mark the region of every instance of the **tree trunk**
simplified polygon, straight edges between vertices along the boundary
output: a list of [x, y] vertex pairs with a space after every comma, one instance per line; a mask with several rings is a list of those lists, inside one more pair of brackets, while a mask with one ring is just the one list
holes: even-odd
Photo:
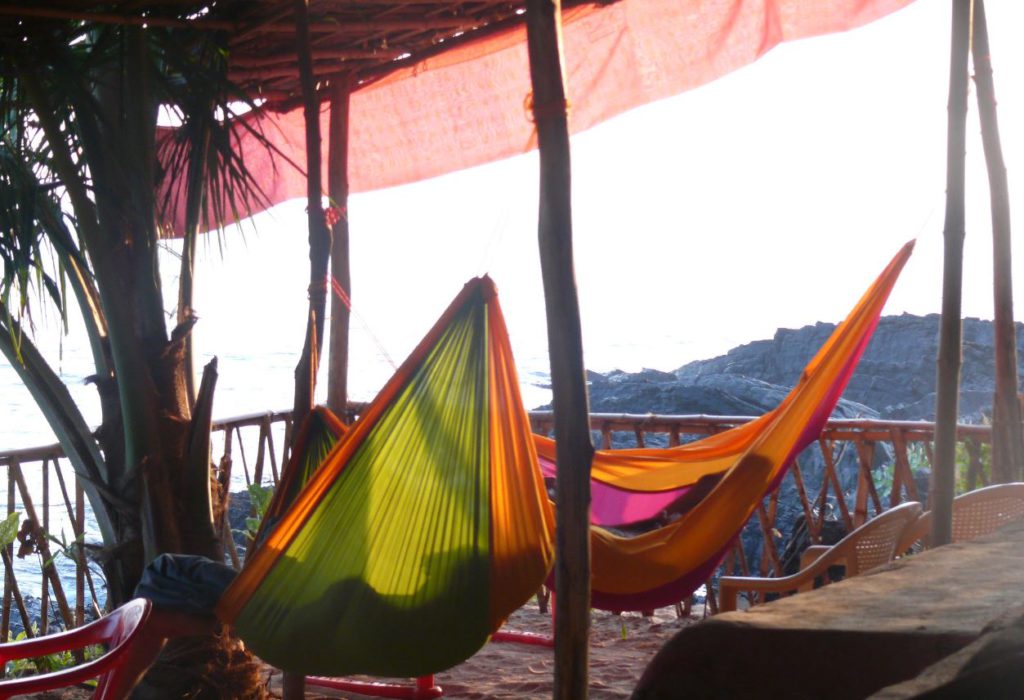
[[935, 547], [951, 541], [952, 504], [956, 474], [956, 429], [958, 417], [959, 376], [961, 363], [963, 250], [965, 234], [965, 166], [969, 29], [971, 2], [953, 0], [948, 117], [947, 185], [944, 233], [944, 257], [942, 310], [937, 368], [937, 387], [934, 467], [931, 492], [932, 526], [932, 542]]
[[999, 135], [992, 63], [984, 4], [983, 0], [975, 0], [972, 51], [982, 136], [989, 180], [993, 231], [993, 255], [995, 362], [996, 379], [993, 405], [992, 482], [1005, 483], [1020, 480], [1024, 474], [1024, 434], [1022, 430], [1017, 359], [1016, 333], [1014, 328], [1011, 229], [1008, 180]]
[[593, 449], [591, 440], [580, 320], [572, 254], [571, 177], [567, 113], [561, 53], [560, 6], [558, 0], [530, 0], [527, 4], [528, 45], [533, 91], [533, 113], [537, 130], [540, 161], [539, 241], [545, 297], [557, 448], [556, 589], [555, 633], [556, 640], [555, 699], [584, 700], [588, 693], [588, 666], [590, 611], [590, 542], [589, 538], [590, 472]]

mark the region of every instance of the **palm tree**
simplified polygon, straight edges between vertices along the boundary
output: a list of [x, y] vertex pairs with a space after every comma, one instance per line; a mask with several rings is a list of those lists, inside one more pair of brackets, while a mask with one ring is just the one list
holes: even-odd
[[[233, 149], [228, 125], [236, 105], [247, 101], [227, 80], [225, 35], [181, 26], [126, 25], [51, 19], [5, 21], [0, 29], [0, 278], [0, 347], [38, 402], [85, 487], [104, 541], [98, 558], [106, 576], [109, 605], [129, 599], [146, 562], [161, 552], [195, 553], [223, 561], [224, 551], [214, 516], [223, 505], [222, 494], [210, 490], [209, 409], [216, 370], [209, 366], [197, 396], [193, 389], [190, 355], [192, 254], [197, 231], [241, 214], [260, 194]], [[89, 337], [103, 422], [93, 434], [64, 385], [21, 329], [37, 298], [49, 299], [64, 315], [77, 305]], [[185, 197], [187, 216], [177, 325], [167, 328], [158, 260], [161, 212], [173, 205], [172, 197]], [[241, 204], [242, 212], [206, 211], [225, 198]], [[188, 16], [183, 6], [160, 11], [184, 21]], [[180, 122], [175, 130], [159, 130], [162, 119]], [[157, 190], [175, 193], [158, 202]]]

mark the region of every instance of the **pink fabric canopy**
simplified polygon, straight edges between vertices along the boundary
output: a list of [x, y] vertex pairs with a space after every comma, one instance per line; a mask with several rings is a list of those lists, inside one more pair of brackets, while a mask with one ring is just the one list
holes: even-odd
[[[629, 109], [694, 88], [756, 60], [780, 42], [856, 28], [908, 5], [913, 0], [620, 0], [612, 5], [584, 5], [564, 13], [564, 52], [572, 132], [580, 132]], [[350, 105], [349, 183], [353, 193], [412, 182], [519, 154], [536, 146], [528, 108], [530, 85], [524, 27], [473, 42], [421, 61], [353, 93]], [[303, 111], [299, 108], [286, 113], [262, 113], [247, 117], [281, 153], [274, 156], [251, 135], [239, 129], [239, 144], [249, 168], [257, 177], [271, 205], [305, 195]], [[327, 104], [321, 113], [321, 133], [327, 135]], [[177, 212], [174, 233], [182, 232], [183, 213]]]

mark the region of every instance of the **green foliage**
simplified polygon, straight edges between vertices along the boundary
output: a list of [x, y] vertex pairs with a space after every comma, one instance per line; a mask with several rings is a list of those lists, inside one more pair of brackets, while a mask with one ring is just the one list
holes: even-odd
[[[981, 443], [969, 441], [958, 441], [956, 447], [955, 459], [956, 469], [955, 489], [956, 493], [963, 493], [978, 488], [986, 483], [990, 483], [991, 471], [991, 445], [987, 443]], [[913, 472], [932, 469], [925, 444], [916, 442], [908, 445], [908, 457]], [[972, 484], [971, 472], [972, 463], [976, 457], [979, 467]]]
[[[987, 443], [978, 443], [958, 442], [956, 452], [956, 493], [963, 493], [978, 488], [982, 485], [991, 482], [991, 465], [992, 461], [991, 444]], [[972, 450], [976, 451], [979, 464], [976, 483], [972, 483], [971, 474]]]
[[[5, 666], [5, 677], [20, 677], [52, 672], [72, 667], [79, 663], [72, 652], [67, 651], [34, 658], [11, 660]], [[82, 649], [84, 663], [97, 658], [105, 652], [102, 645], [91, 645]], [[12, 638], [8, 638], [7, 642], [22, 641], [28, 638], [27, 634], [23, 631]], [[33, 625], [34, 636], [38, 636], [38, 627]]]
[[254, 540], [272, 498], [274, 490], [273, 486], [264, 486], [257, 484], [252, 484], [247, 488], [254, 513], [254, 516], [246, 518], [246, 535], [250, 540]]
[[50, 559], [43, 566], [48, 566], [54, 562], [58, 556], [62, 555], [79, 565], [84, 565], [85, 561], [80, 561], [80, 556], [81, 548], [84, 542], [84, 533], [77, 536], [73, 539], [69, 541], [62, 529], [60, 537], [47, 533], [47, 539], [57, 546]]

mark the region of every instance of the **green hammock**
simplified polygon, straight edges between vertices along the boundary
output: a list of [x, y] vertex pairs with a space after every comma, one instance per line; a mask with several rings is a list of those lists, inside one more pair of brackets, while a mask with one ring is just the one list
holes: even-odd
[[256, 654], [276, 666], [307, 675], [369, 674], [383, 676], [420, 676], [451, 667], [475, 653], [508, 616], [538, 590], [550, 570], [553, 554], [553, 519], [522, 404], [505, 327], [490, 279], [472, 280], [359, 421], [344, 434], [314, 473], [315, 456], [333, 437], [325, 423], [310, 427], [312, 447], [289, 472], [271, 509], [271, 530], [218, 604], [218, 616], [231, 623]]

